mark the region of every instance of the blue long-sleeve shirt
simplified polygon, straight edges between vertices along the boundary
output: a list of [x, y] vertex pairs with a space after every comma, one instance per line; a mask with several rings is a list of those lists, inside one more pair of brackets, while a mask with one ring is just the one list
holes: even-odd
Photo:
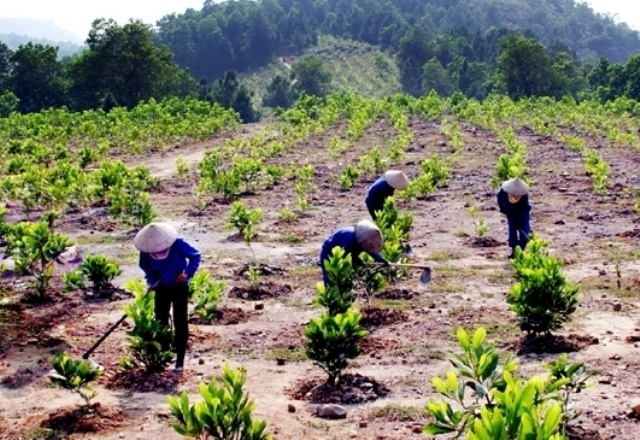
[[[363, 263], [362, 262], [359, 257], [360, 253], [366, 252], [357, 241], [354, 226], [340, 228], [334, 232], [327, 238], [323, 244], [320, 255], [320, 263], [324, 272], [324, 266], [323, 262], [330, 257], [332, 249], [337, 246], [342, 247], [346, 253], [352, 255], [352, 263], [355, 268]], [[376, 261], [381, 263], [387, 261], [378, 253], [368, 253]]]
[[366, 206], [383, 206], [385, 199], [394, 195], [395, 190], [387, 181], [384, 175], [380, 177], [368, 188], [365, 199]]
[[528, 223], [530, 220], [530, 213], [531, 207], [529, 203], [528, 195], [521, 196], [517, 203], [512, 203], [508, 201], [509, 194], [501, 188], [497, 194], [497, 199], [500, 212], [519, 221]]
[[183, 238], [178, 238], [171, 247], [167, 258], [160, 260], [153, 259], [149, 253], [140, 252], [139, 265], [145, 275], [146, 280], [149, 286], [153, 285], [160, 279], [160, 286], [175, 286], [177, 276], [183, 272], [187, 274], [188, 279], [194, 275], [198, 268], [201, 260], [201, 256], [200, 252], [189, 244]]

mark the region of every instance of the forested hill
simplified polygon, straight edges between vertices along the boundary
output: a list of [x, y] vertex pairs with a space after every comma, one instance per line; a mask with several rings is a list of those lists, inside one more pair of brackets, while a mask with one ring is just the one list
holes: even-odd
[[329, 35], [361, 41], [395, 51], [399, 49], [403, 38], [413, 27], [433, 41], [445, 34], [444, 47], [440, 37], [440, 47], [432, 49], [461, 53], [470, 61], [487, 62], [495, 53], [494, 35], [504, 34], [504, 30], [518, 30], [539, 40], [547, 46], [566, 47], [578, 58], [593, 60], [603, 57], [613, 62], [622, 62], [640, 50], [640, 35], [623, 24], [617, 24], [609, 17], [596, 13], [586, 4], [568, 0], [297, 0], [235, 0], [216, 3], [211, 0], [206, 0], [201, 10], [188, 10], [183, 13], [165, 16], [159, 22], [158, 39], [174, 52], [176, 61], [198, 78], [216, 79], [229, 69], [241, 72], [264, 65], [275, 56], [298, 53], [316, 44], [318, 35]]

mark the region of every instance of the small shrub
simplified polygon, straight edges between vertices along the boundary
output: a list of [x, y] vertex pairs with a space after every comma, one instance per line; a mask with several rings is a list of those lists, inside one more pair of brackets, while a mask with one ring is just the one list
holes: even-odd
[[253, 289], [257, 289], [259, 285], [262, 273], [260, 268], [252, 266], [250, 266], [247, 272], [247, 276], [251, 286]]
[[231, 229], [235, 228], [243, 238], [246, 243], [249, 247], [254, 236], [253, 228], [262, 219], [262, 211], [258, 208], [251, 210], [246, 207], [242, 201], [237, 201], [232, 204], [229, 214], [227, 228]]
[[343, 170], [339, 178], [339, 183], [341, 191], [347, 191], [351, 190], [357, 181], [360, 175], [359, 171], [355, 168], [349, 165], [347, 165]]
[[249, 157], [245, 158], [239, 157], [233, 158], [233, 173], [239, 176], [241, 181], [245, 184], [245, 193], [255, 193], [256, 188], [260, 181], [264, 167], [261, 159], [256, 159]]
[[569, 364], [567, 354], [563, 352], [555, 362], [543, 363], [543, 366], [548, 370], [549, 374], [547, 387], [549, 388], [552, 384], [563, 384], [557, 388], [557, 395], [565, 409], [565, 414], [562, 423], [565, 427], [572, 421], [578, 418], [582, 413], [577, 411], [570, 406], [572, 393], [578, 394], [589, 386], [589, 378], [593, 376], [593, 371], [588, 370], [583, 363]]
[[458, 343], [463, 350], [462, 354], [452, 354], [451, 360], [454, 370], [448, 372], [445, 379], [433, 377], [434, 390], [446, 400], [430, 399], [425, 409], [436, 419], [423, 429], [426, 435], [456, 434], [456, 438], [465, 435], [469, 440], [540, 439], [565, 440], [564, 432], [568, 422], [573, 416], [570, 410], [568, 392], [585, 388], [588, 373], [581, 364], [567, 365], [565, 356], [548, 368], [551, 373], [546, 379], [535, 377], [525, 380], [516, 378], [517, 363], [508, 357], [503, 361], [493, 345], [484, 344], [486, 333], [485, 328], [480, 328], [471, 336], [462, 329], [457, 330]]
[[433, 193], [435, 189], [433, 182], [432, 176], [429, 174], [422, 174], [411, 180], [408, 188], [402, 192], [404, 198], [410, 201], [414, 198], [425, 197]]
[[[320, 262], [323, 266], [326, 272], [329, 281], [331, 285], [335, 286], [342, 296], [352, 291], [354, 284], [354, 270], [351, 255], [346, 253], [344, 249], [340, 247], [334, 247], [331, 251], [331, 253], [328, 258]], [[320, 304], [326, 307], [326, 305]]]
[[357, 284], [364, 292], [367, 303], [367, 308], [371, 307], [371, 300], [374, 294], [387, 286], [389, 276], [384, 272], [388, 272], [388, 269], [381, 265], [369, 265], [365, 263], [373, 263], [374, 261], [370, 255], [363, 253], [360, 257], [365, 264], [359, 267], [356, 271]]
[[526, 165], [523, 155], [516, 153], [511, 156], [504, 154], [499, 157], [496, 167], [495, 173], [490, 182], [493, 189], [498, 189], [503, 182], [512, 178], [520, 177], [521, 179], [526, 173]]
[[[385, 243], [393, 239], [397, 239], [401, 241], [405, 241], [409, 239], [410, 230], [413, 223], [413, 215], [409, 213], [405, 214], [401, 214], [395, 207], [393, 197], [388, 197], [385, 201], [382, 210], [377, 213], [378, 214], [375, 222], [380, 229], [385, 240]], [[392, 232], [390, 231], [395, 227], [396, 231]]]
[[148, 193], [137, 187], [130, 182], [126, 182], [124, 185], [115, 187], [108, 195], [109, 201], [109, 212], [113, 217], [121, 219], [126, 224], [137, 228], [141, 228], [152, 222], [156, 216], [150, 201], [150, 197]]
[[267, 165], [265, 169], [265, 183], [266, 187], [272, 187], [279, 183], [282, 178], [286, 175], [286, 171], [283, 167], [276, 165]]
[[240, 188], [242, 181], [242, 176], [233, 170], [228, 170], [220, 173], [215, 181], [214, 180], [213, 187], [214, 191], [222, 195], [225, 200], [229, 201], [236, 200], [240, 194]]
[[608, 187], [609, 166], [599, 154], [593, 150], [589, 149], [584, 149], [583, 152], [585, 170], [586, 168], [588, 174], [592, 176], [593, 182], [593, 189], [596, 194], [604, 195], [607, 193]]
[[312, 319], [305, 328], [304, 336], [307, 340], [307, 346], [306, 353], [308, 358], [325, 371], [328, 376], [327, 383], [333, 385], [339, 382], [342, 372], [348, 367], [350, 359], [355, 359], [360, 353], [359, 343], [368, 333], [360, 327], [361, 314], [350, 309], [344, 313], [333, 316], [327, 313], [318, 318]]
[[209, 272], [200, 270], [194, 275], [189, 282], [190, 297], [195, 300], [195, 312], [206, 320], [210, 320], [216, 311], [227, 285], [224, 281], [217, 281], [212, 279]]
[[551, 331], [560, 329], [576, 310], [578, 301], [578, 286], [569, 284], [561, 273], [561, 264], [559, 260], [545, 253], [546, 241], [533, 236], [524, 251], [517, 247], [513, 264], [515, 275], [515, 283], [511, 288], [507, 300], [511, 310], [515, 312], [520, 319], [520, 328], [525, 332], [536, 335], [541, 334], [550, 335]]
[[7, 212], [6, 207], [2, 205], [0, 205], [0, 241], [4, 241], [5, 237], [5, 235], [9, 229], [9, 225], [7, 224], [5, 220], [5, 216]]
[[201, 440], [270, 440], [271, 436], [266, 431], [266, 421], [253, 421], [251, 415], [255, 408], [254, 404], [243, 390], [246, 379], [245, 373], [224, 365], [222, 377], [212, 379], [209, 384], [200, 383], [199, 392], [203, 400], [190, 405], [188, 395], [184, 392], [178, 397], [169, 395], [168, 400], [172, 416], [178, 421], [173, 426], [174, 430], [180, 435]]
[[363, 174], [369, 174], [378, 175], [382, 173], [387, 169], [388, 165], [388, 159], [381, 154], [380, 148], [376, 146], [372, 149], [366, 154], [361, 157], [359, 163], [359, 168], [362, 170]]
[[92, 284], [91, 289], [96, 295], [103, 296], [109, 295], [113, 288], [111, 283], [113, 279], [121, 274], [122, 270], [116, 262], [103, 255], [88, 255], [77, 270], [68, 273], [63, 276], [66, 290], [81, 289], [86, 289], [85, 284], [87, 278]]
[[433, 187], [440, 187], [446, 184], [451, 173], [451, 168], [443, 161], [440, 158], [437, 154], [433, 154], [430, 159], [426, 159], [421, 163], [422, 175], [429, 176]]
[[99, 378], [101, 374], [101, 370], [92, 366], [89, 362], [80, 359], [76, 360], [72, 359], [65, 351], [55, 357], [52, 361], [52, 366], [55, 372], [49, 375], [50, 381], [57, 386], [71, 391], [78, 394], [84, 401], [86, 407], [90, 407], [90, 400], [96, 396], [97, 392], [88, 385]]
[[294, 185], [294, 191], [296, 194], [296, 199], [301, 212], [307, 211], [309, 204], [308, 199], [310, 194], [317, 189], [313, 182], [314, 182], [314, 169], [312, 165], [308, 164], [301, 167], [295, 166], [296, 181]]
[[293, 221], [296, 220], [297, 216], [295, 212], [288, 207], [284, 207], [279, 210], [278, 214], [278, 218], [282, 221], [288, 223]]
[[483, 237], [489, 230], [489, 226], [485, 219], [481, 216], [476, 207], [472, 206], [468, 209], [468, 211], [474, 222], [475, 230], [477, 237]]
[[190, 173], [188, 162], [181, 156], [176, 159], [176, 169], [173, 175], [174, 178], [179, 181], [187, 181], [189, 178], [189, 171]]
[[67, 236], [53, 232], [46, 222], [22, 223], [9, 227], [6, 237], [7, 243], [7, 252], [14, 260], [18, 274], [33, 275], [34, 281], [35, 297], [41, 299], [45, 298], [54, 275], [54, 262], [65, 250], [73, 244]]
[[154, 310], [154, 292], [147, 292], [141, 280], [128, 280], [125, 284], [124, 288], [134, 294], [134, 302], [125, 307], [125, 314], [133, 320], [134, 326], [132, 330], [127, 331], [129, 348], [132, 358], [145, 366], [148, 372], [160, 371], [171, 361], [173, 354], [169, 349], [173, 335], [171, 329], [163, 325], [155, 319]]
[[350, 142], [347, 140], [343, 140], [337, 136], [333, 136], [330, 141], [329, 145], [328, 150], [330, 154], [334, 159], [337, 158], [345, 151], [350, 147]]

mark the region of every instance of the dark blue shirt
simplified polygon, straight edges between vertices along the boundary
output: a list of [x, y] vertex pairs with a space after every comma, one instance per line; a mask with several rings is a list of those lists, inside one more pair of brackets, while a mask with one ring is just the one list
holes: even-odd
[[149, 253], [140, 252], [139, 266], [144, 272], [149, 287], [161, 279], [160, 286], [175, 286], [178, 275], [185, 271], [189, 280], [194, 275], [198, 268], [201, 260], [200, 252], [189, 244], [183, 238], [178, 238], [171, 247], [167, 258], [160, 260], [153, 259]]
[[365, 202], [368, 206], [372, 204], [378, 206], [382, 206], [387, 198], [393, 196], [395, 190], [387, 181], [384, 175], [383, 175], [374, 182], [368, 189], [366, 195]]
[[[323, 262], [330, 257], [332, 249], [337, 246], [342, 247], [346, 253], [351, 255], [353, 266], [357, 266], [363, 264], [359, 257], [360, 253], [366, 252], [357, 241], [354, 226], [340, 228], [334, 232], [327, 238], [323, 244], [320, 256], [320, 263], [322, 268], [324, 268]], [[369, 253], [377, 262], [385, 262], [384, 258], [378, 253]]]
[[528, 195], [521, 196], [517, 203], [512, 203], [508, 201], [509, 194], [501, 188], [497, 194], [497, 199], [500, 212], [514, 218], [524, 222], [529, 222], [530, 213], [531, 207], [529, 203]]

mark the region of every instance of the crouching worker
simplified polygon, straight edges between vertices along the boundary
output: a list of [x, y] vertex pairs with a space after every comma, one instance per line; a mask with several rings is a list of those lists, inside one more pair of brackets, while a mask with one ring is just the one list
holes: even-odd
[[134, 240], [135, 247], [140, 251], [139, 266], [143, 270], [148, 286], [152, 286], [158, 282], [155, 292], [155, 317], [165, 326], [169, 327], [169, 311], [173, 305], [173, 321], [175, 328], [174, 344], [176, 352], [176, 358], [175, 371], [182, 371], [188, 339], [188, 308], [189, 289], [188, 282], [198, 269], [201, 259], [200, 252], [178, 236], [176, 228], [167, 223], [151, 223], [138, 232]]
[[333, 247], [339, 247], [343, 248], [346, 254], [351, 256], [354, 269], [363, 264], [359, 256], [362, 252], [368, 253], [375, 261], [388, 265], [388, 261], [379, 254], [383, 247], [383, 237], [381, 231], [373, 222], [366, 220], [361, 220], [355, 226], [345, 227], [335, 231], [324, 241], [321, 251], [319, 259], [322, 270], [324, 286], [329, 288], [330, 282], [328, 275], [324, 266], [324, 262], [330, 258]]
[[389, 170], [382, 176], [375, 181], [367, 190], [365, 201], [366, 206], [373, 220], [375, 221], [377, 216], [375, 211], [382, 211], [386, 199], [393, 196], [396, 190], [403, 190], [408, 188], [409, 184], [409, 178], [401, 171], [393, 170]]
[[504, 182], [497, 194], [497, 199], [500, 212], [506, 215], [508, 226], [508, 244], [511, 249], [511, 253], [509, 258], [513, 258], [517, 246], [524, 250], [529, 240], [530, 232], [530, 213], [531, 207], [529, 203], [529, 187], [525, 182], [518, 178], [514, 178]]

